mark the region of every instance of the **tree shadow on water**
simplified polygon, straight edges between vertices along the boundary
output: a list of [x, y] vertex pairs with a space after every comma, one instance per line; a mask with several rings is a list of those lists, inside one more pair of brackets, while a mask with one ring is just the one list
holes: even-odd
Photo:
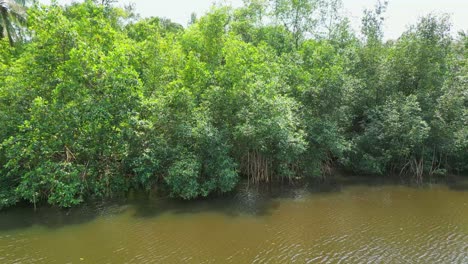
[[138, 218], [152, 218], [160, 216], [164, 214], [189, 215], [208, 213], [222, 214], [231, 217], [238, 217], [243, 215], [252, 216], [264, 216], [271, 215], [281, 204], [272, 197], [253, 189], [236, 190], [235, 192], [227, 194], [186, 201], [167, 197], [165, 198], [153, 198], [139, 199], [132, 204], [135, 209], [134, 216]]
[[231, 193], [187, 201], [171, 198], [151, 197], [151, 195], [141, 196], [134, 200], [132, 204], [135, 209], [134, 217], [151, 218], [160, 216], [164, 214], [173, 214], [182, 215], [208, 213], [217, 213], [232, 217], [247, 216], [258, 217], [269, 216], [279, 209], [281, 203], [281, 199], [301, 199], [311, 193], [336, 193], [341, 192], [344, 185], [333, 181], [317, 183], [300, 182], [278, 183], [259, 185], [248, 184], [245, 182], [241, 183], [236, 190]]
[[296, 182], [259, 185], [248, 184], [245, 182], [241, 183], [236, 190], [231, 193], [199, 199], [187, 201], [171, 198], [151, 197], [151, 195], [141, 196], [134, 200], [132, 204], [135, 209], [134, 217], [140, 218], [153, 218], [166, 214], [187, 215], [191, 214], [212, 213], [221, 214], [232, 217], [246, 216], [259, 217], [268, 216], [274, 213], [280, 207], [281, 199], [301, 199], [309, 194], [318, 193], [323, 194], [341, 192], [344, 187], [356, 182], [352, 181], [345, 183], [333, 180], [322, 182]]
[[450, 189], [455, 191], [468, 192], [468, 177], [458, 176], [451, 175], [447, 180], [447, 184]]
[[122, 204], [115, 201], [101, 202], [90, 202], [86, 204], [67, 209], [63, 209], [46, 205], [40, 206], [35, 211], [31, 205], [25, 203], [21, 203], [13, 207], [0, 211], [0, 232], [30, 228], [35, 226], [48, 228], [51, 229], [57, 229], [68, 226], [84, 224], [92, 221], [101, 216], [108, 215], [117, 214], [123, 211], [125, 207]]

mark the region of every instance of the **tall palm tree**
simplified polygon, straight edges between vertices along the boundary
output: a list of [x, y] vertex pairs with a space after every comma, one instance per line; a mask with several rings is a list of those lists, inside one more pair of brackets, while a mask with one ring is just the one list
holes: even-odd
[[26, 19], [26, 12], [25, 7], [27, 0], [0, 0], [0, 39], [7, 37], [11, 45], [21, 37], [20, 32], [21, 26], [25, 25]]

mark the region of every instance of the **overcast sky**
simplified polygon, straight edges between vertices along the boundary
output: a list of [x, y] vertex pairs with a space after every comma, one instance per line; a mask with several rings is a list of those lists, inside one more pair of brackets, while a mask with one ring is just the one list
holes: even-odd
[[[396, 39], [402, 32], [406, 30], [407, 26], [416, 22], [418, 18], [432, 12], [437, 14], [446, 13], [450, 14], [454, 32], [461, 30], [468, 30], [468, 0], [389, 0], [389, 6], [386, 14], [385, 29], [385, 39]], [[154, 16], [170, 18], [172, 20], [186, 26], [192, 12], [195, 12], [199, 16], [203, 14], [209, 9], [214, 0], [119, 0], [120, 4], [132, 2], [135, 6], [138, 13], [145, 17]], [[357, 30], [360, 24], [360, 19], [365, 8], [372, 8], [375, 4], [377, 0], [343, 0], [345, 10], [347, 15], [351, 20], [354, 27]], [[242, 0], [221, 0], [234, 6], [241, 6]], [[63, 0], [59, 0], [60, 3], [69, 3], [72, 1]], [[40, 2], [49, 3], [51, 0], [43, 0]]]

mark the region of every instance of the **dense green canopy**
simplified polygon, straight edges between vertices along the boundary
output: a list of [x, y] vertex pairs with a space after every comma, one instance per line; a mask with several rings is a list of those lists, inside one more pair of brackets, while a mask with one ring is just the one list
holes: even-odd
[[382, 36], [384, 4], [365, 12], [360, 35], [352, 31], [346, 18], [338, 15], [341, 7], [339, 0], [247, 0], [242, 8], [216, 7], [198, 20], [195, 15], [187, 28], [162, 18], [137, 19], [130, 11], [112, 7], [112, 1], [86, 1], [65, 6], [35, 4], [28, 9], [27, 38], [1, 38], [0, 49], [0, 208], [25, 200], [35, 204], [41, 202], [66, 207], [78, 204], [88, 197], [108, 197], [121, 194], [131, 188], [162, 188], [175, 197], [190, 199], [233, 190], [242, 177], [259, 184], [273, 181], [326, 176], [336, 167], [362, 174], [381, 175], [399, 174], [421, 182], [424, 176], [467, 172], [468, 165], [468, 35], [462, 32], [453, 37], [447, 17], [430, 15], [421, 19], [398, 39], [384, 42]]

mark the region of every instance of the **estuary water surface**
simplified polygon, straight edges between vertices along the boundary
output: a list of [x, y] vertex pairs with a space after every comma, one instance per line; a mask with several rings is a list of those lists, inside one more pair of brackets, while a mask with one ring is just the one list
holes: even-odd
[[280, 189], [267, 191], [254, 188], [243, 188], [237, 193], [224, 198], [217, 198], [199, 201], [183, 202], [162, 198], [133, 195], [125, 201], [85, 206], [68, 210], [41, 208], [35, 214], [31, 208], [15, 208], [0, 212], [0, 263], [235, 263], [468, 263], [468, 191], [451, 189], [445, 185], [433, 185], [423, 188], [415, 188], [399, 185], [359, 185], [338, 186], [325, 190], [312, 190], [306, 187], [284, 187]]

